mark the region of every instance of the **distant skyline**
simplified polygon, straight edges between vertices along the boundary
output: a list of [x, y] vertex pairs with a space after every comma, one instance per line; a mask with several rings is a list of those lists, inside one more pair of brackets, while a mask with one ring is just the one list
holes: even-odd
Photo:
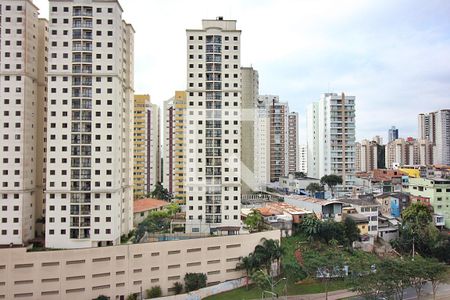
[[[162, 102], [173, 96], [175, 90], [184, 90], [186, 86], [186, 29], [200, 28], [202, 19], [213, 19], [221, 15], [226, 19], [236, 19], [238, 28], [242, 31], [242, 66], [253, 66], [260, 73], [260, 94], [280, 95], [280, 100], [289, 102], [290, 110], [300, 114], [300, 143], [306, 143], [306, 106], [319, 99], [322, 92], [342, 92], [356, 96], [356, 116], [357, 140], [380, 135], [387, 141], [388, 129], [393, 125], [398, 128], [400, 137], [417, 136], [417, 114], [450, 107], [450, 1], [387, 0], [355, 1], [309, 1], [287, 0], [283, 1], [255, 0], [240, 1], [176, 0], [121, 0], [125, 18], [135, 29], [135, 92], [150, 94], [152, 102], [162, 106]], [[41, 11], [41, 17], [48, 18], [48, 0], [33, 0]]]

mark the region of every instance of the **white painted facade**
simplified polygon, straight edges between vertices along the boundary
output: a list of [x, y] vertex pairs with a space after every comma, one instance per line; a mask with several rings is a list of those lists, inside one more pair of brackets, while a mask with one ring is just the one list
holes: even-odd
[[270, 181], [270, 121], [269, 112], [267, 108], [266, 103], [262, 97], [259, 97], [256, 108], [255, 127], [254, 160], [255, 172], [256, 183], [260, 190], [265, 190], [267, 185]]
[[132, 229], [133, 173], [133, 80], [134, 32], [133, 27], [122, 20], [122, 8], [117, 1], [50, 0], [49, 19], [49, 68], [48, 79], [49, 83], [48, 106], [46, 208], [46, 247], [55, 248], [80, 248], [120, 244], [120, 235], [128, 233]]
[[45, 80], [47, 52], [47, 24], [45, 20], [38, 18], [38, 9], [31, 1], [21, 0], [1, 0], [0, 5], [0, 126], [1, 130], [0, 145], [0, 245], [19, 244], [25, 243], [35, 237], [36, 225], [36, 220], [41, 218], [43, 213], [42, 206], [44, 151], [44, 141], [41, 136], [45, 126], [44, 117], [47, 85]]
[[301, 145], [298, 145], [299, 153], [298, 159], [299, 165], [299, 172], [304, 172], [302, 173], [307, 174], [308, 170], [308, 157], [307, 146], [303, 144], [299, 144]]
[[230, 226], [240, 229], [241, 225], [240, 217], [241, 197], [241, 72], [240, 62], [241, 31], [236, 29], [236, 20], [224, 20], [220, 17], [215, 20], [202, 20], [202, 29], [190, 29], [186, 30], [187, 38], [187, 94], [186, 129], [186, 232], [209, 232], [219, 227]]

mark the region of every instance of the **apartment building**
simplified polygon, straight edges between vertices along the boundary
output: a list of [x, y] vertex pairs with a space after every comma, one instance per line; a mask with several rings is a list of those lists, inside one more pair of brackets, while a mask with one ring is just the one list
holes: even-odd
[[360, 142], [355, 142], [355, 172], [366, 172], [385, 167], [385, 147], [379, 144], [375, 139], [370, 141], [365, 139]]
[[419, 140], [411, 138], [405, 139], [401, 138], [393, 141], [385, 145], [385, 160], [386, 168], [391, 168], [400, 166], [415, 165], [420, 165], [424, 166], [433, 164], [434, 160], [433, 155], [435, 147], [429, 140]]
[[151, 130], [151, 126], [148, 122], [150, 107], [150, 95], [134, 95], [134, 145], [133, 152], [134, 150], [133, 179], [133, 194], [135, 199], [143, 197], [151, 192], [150, 183], [150, 174], [151, 163], [150, 156], [147, 150], [152, 141]]
[[251, 67], [241, 67], [242, 85], [242, 93], [241, 116], [242, 120], [241, 137], [242, 141], [241, 146], [242, 156], [241, 154], [242, 189], [242, 193], [248, 193], [254, 191], [260, 190], [255, 175], [256, 168], [255, 167], [255, 153], [256, 143], [255, 145], [257, 128], [255, 128], [256, 124], [257, 112], [256, 108], [259, 94], [259, 79], [258, 72]]
[[391, 142], [399, 138], [399, 130], [394, 126], [392, 126], [388, 131], [388, 142]]
[[433, 163], [441, 165], [450, 165], [450, 109], [442, 109], [437, 111], [418, 115], [418, 127], [419, 139], [430, 141], [435, 147], [433, 150]]
[[254, 156], [255, 178], [257, 189], [261, 191], [265, 190], [267, 185], [270, 181], [270, 115], [267, 104], [266, 96], [261, 96], [257, 99], [254, 135]]
[[31, 239], [35, 237], [35, 231], [43, 230], [36, 228], [36, 221], [42, 221], [43, 185], [44, 178], [41, 173], [44, 168], [44, 141], [42, 137], [45, 125], [46, 88], [47, 32], [47, 21], [38, 18], [38, 8], [29, 0], [5, 0], [0, 2], [0, 126], [1, 130], [0, 141], [1, 160], [0, 165], [1, 172], [0, 177], [0, 245], [19, 244], [27, 243]]
[[288, 119], [288, 126], [287, 145], [288, 151], [287, 162], [288, 168], [287, 173], [293, 173], [299, 171], [298, 150], [298, 143], [299, 139], [298, 132], [298, 113], [294, 112], [290, 112], [287, 117]]
[[308, 162], [307, 147], [306, 145], [298, 145], [298, 150], [299, 154], [298, 157], [299, 169], [298, 167], [299, 172], [304, 172], [302, 173], [307, 174], [308, 170], [307, 165]]
[[163, 186], [172, 194], [175, 199], [180, 200], [183, 204], [185, 201], [185, 176], [184, 172], [185, 166], [185, 155], [184, 151], [185, 135], [185, 121], [186, 99], [186, 91], [175, 91], [175, 96], [164, 102], [163, 112], [164, 136], [164, 143], [163, 174]]
[[134, 28], [122, 19], [122, 8], [117, 1], [50, 0], [49, 15], [48, 109], [46, 195], [46, 247], [55, 248], [81, 248], [120, 244], [120, 236], [129, 232], [132, 228], [133, 172], [133, 117], [134, 95], [133, 84]]
[[240, 215], [241, 199], [241, 87], [240, 44], [241, 31], [237, 29], [235, 20], [227, 20], [220, 17], [214, 20], [202, 20], [202, 29], [190, 29], [186, 30], [187, 38], [187, 86], [186, 143], [186, 232], [213, 232], [218, 230], [233, 233], [240, 230], [241, 226]]
[[342, 176], [343, 180], [342, 188], [346, 190], [350, 189], [354, 183], [355, 175], [355, 97], [343, 94], [339, 95], [335, 93], [327, 93], [322, 95], [320, 101], [309, 106], [307, 115], [308, 155], [308, 176], [315, 178], [320, 178], [325, 175], [334, 174]]
[[147, 111], [148, 141], [147, 139], [147, 154], [148, 158], [147, 167], [147, 175], [146, 182], [147, 190], [150, 194], [153, 191], [157, 182], [161, 182], [162, 178], [161, 169], [161, 151], [160, 120], [160, 115], [161, 115], [159, 106], [151, 102], [149, 109]]

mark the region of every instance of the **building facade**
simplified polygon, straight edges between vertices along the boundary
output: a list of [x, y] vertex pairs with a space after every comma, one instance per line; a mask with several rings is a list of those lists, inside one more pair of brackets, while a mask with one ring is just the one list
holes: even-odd
[[190, 29], [186, 30], [187, 38], [187, 88], [186, 141], [185, 145], [186, 161], [186, 232], [212, 232], [224, 229], [229, 232], [234, 232], [241, 229], [240, 213], [241, 201], [241, 70], [240, 62], [241, 31], [237, 29], [235, 20], [227, 20], [220, 17], [214, 20], [202, 20], [202, 29]]
[[42, 174], [45, 167], [45, 142], [43, 135], [45, 124], [46, 95], [47, 89], [46, 75], [47, 67], [47, 21], [38, 18], [38, 9], [31, 1], [21, 0], [5, 0], [0, 3], [0, 126], [1, 130], [0, 141], [1, 160], [0, 165], [0, 208], [0, 245], [19, 244], [26, 243], [35, 237], [35, 231], [41, 231], [36, 226], [36, 220], [42, 224], [43, 208], [43, 183], [45, 179]]
[[256, 111], [255, 128], [254, 157], [255, 177], [257, 189], [261, 191], [265, 190], [267, 185], [270, 181], [270, 116], [267, 104], [267, 101], [265, 101], [265, 96], [259, 96], [257, 102]]
[[308, 170], [307, 165], [308, 162], [307, 147], [306, 145], [299, 145], [298, 148], [299, 156], [298, 154], [299, 171], [305, 173], [303, 174], [307, 174]]
[[135, 199], [143, 197], [151, 191], [147, 187], [147, 182], [150, 160], [147, 151], [148, 138], [151, 138], [149, 127], [147, 122], [148, 112], [150, 105], [150, 95], [134, 95], [134, 146], [133, 151], [134, 151], [133, 193]]
[[394, 126], [392, 126], [388, 131], [388, 142], [391, 142], [399, 138], [399, 133], [398, 129]]
[[120, 244], [120, 236], [127, 233], [132, 229], [133, 173], [133, 84], [134, 28], [122, 19], [122, 8], [117, 1], [51, 0], [49, 12], [49, 44], [47, 153], [46, 206], [46, 248], [78, 248]]
[[185, 155], [184, 151], [185, 135], [185, 121], [186, 99], [186, 91], [176, 91], [174, 97], [164, 102], [164, 118], [163, 122], [164, 126], [164, 150], [163, 165], [163, 185], [174, 198], [184, 203], [185, 199], [185, 175], [184, 171], [185, 165]]
[[427, 205], [431, 205], [435, 214], [443, 215], [445, 222], [445, 227], [450, 229], [450, 210], [449, 206], [450, 200], [450, 180], [446, 179], [436, 178], [409, 178], [408, 183], [404, 185], [403, 191], [408, 193], [411, 195], [411, 199], [415, 199], [419, 198], [421, 203], [422, 201]]
[[241, 146], [242, 156], [241, 173], [242, 171], [242, 193], [247, 193], [259, 190], [255, 174], [256, 170], [255, 165], [255, 152], [257, 144], [255, 144], [257, 131], [256, 126], [257, 110], [256, 110], [259, 91], [259, 79], [258, 72], [251, 67], [241, 67], [242, 77], [242, 127], [241, 138], [243, 142]]
[[308, 119], [307, 123], [308, 127], [308, 177], [319, 178], [325, 175], [333, 174], [342, 176], [343, 180], [342, 189], [345, 190], [351, 189], [354, 184], [355, 174], [355, 96], [340, 95], [333, 93], [327, 93], [322, 96], [319, 102], [309, 106], [308, 111]]
[[411, 138], [407, 139], [400, 138], [393, 141], [385, 145], [385, 162], [386, 168], [400, 167], [405, 166], [415, 166], [419, 165], [423, 166], [432, 165], [434, 162], [434, 158], [435, 146], [428, 140], [419, 140]]
[[147, 149], [147, 154], [149, 158], [147, 164], [147, 180], [146, 178], [147, 189], [150, 193], [153, 191], [157, 182], [161, 182], [161, 149], [160, 126], [160, 110], [158, 105], [152, 103], [149, 108], [147, 112], [147, 124], [148, 128]]
[[433, 152], [433, 163], [439, 165], [450, 165], [450, 109], [444, 109], [432, 112], [425, 114], [418, 114], [418, 126], [419, 138], [422, 140], [429, 140], [434, 147]]
[[384, 168], [385, 164], [384, 151], [384, 146], [381, 145], [374, 140], [370, 141], [365, 139], [355, 144], [355, 168], [356, 172], [367, 172], [376, 169]]
[[299, 135], [298, 128], [298, 113], [294, 112], [290, 112], [288, 115], [288, 127], [287, 142], [288, 144], [287, 148], [288, 152], [287, 162], [288, 168], [287, 173], [293, 173], [299, 171], [298, 150]]

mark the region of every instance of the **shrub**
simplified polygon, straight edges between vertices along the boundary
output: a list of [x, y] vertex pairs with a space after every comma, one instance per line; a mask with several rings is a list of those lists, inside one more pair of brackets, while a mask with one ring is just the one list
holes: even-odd
[[207, 275], [202, 273], [187, 273], [184, 278], [185, 284], [185, 288], [186, 292], [190, 292], [201, 288], [206, 287], [207, 277]]
[[181, 294], [183, 290], [183, 284], [179, 282], [175, 282], [173, 287], [175, 294]]
[[160, 286], [154, 286], [150, 289], [146, 290], [147, 299], [148, 298], [152, 298], [161, 297], [162, 295], [162, 291]]

